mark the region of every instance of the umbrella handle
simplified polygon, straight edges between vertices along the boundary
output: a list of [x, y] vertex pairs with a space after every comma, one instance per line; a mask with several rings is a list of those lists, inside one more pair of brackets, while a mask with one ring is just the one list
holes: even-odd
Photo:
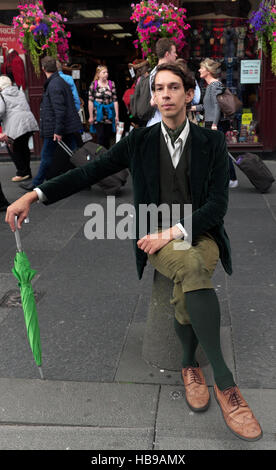
[[22, 252], [23, 251], [20, 237], [17, 225], [17, 216], [15, 216], [15, 236], [17, 248], [18, 252]]

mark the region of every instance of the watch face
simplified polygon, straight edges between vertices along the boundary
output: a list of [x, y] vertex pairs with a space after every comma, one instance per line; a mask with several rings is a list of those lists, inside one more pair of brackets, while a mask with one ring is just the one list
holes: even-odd
[[196, 37], [198, 35], [198, 31], [199, 30], [195, 29], [194, 28], [193, 33]]

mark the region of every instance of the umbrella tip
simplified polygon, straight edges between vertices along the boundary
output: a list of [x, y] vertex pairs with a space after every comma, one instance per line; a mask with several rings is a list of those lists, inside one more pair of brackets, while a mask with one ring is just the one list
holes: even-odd
[[38, 367], [41, 379], [44, 380], [44, 377], [42, 369], [39, 365]]

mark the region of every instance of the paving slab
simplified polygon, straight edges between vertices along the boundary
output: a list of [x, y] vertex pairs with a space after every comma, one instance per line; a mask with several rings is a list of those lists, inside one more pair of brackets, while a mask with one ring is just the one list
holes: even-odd
[[149, 428], [114, 428], [67, 426], [59, 427], [51, 426], [21, 426], [0, 425], [0, 450], [100, 450], [151, 450], [153, 441], [154, 431], [153, 427]]
[[83, 238], [74, 238], [69, 241], [65, 247], [61, 248], [58, 254], [44, 271], [41, 277], [41, 282], [50, 283], [54, 280], [57, 286], [64, 290], [64, 279], [66, 278], [66, 288], [74, 291], [76, 296], [81, 296], [84, 289], [88, 290], [90, 285], [91, 293], [107, 293], [116, 295], [125, 294], [134, 294], [139, 293], [141, 284], [138, 279], [133, 251], [131, 242], [127, 240], [123, 241], [119, 240], [96, 240], [90, 241]]
[[[40, 328], [42, 351], [42, 362], [45, 378], [57, 380], [112, 381], [116, 371], [125, 340], [126, 331], [131, 321], [138, 297], [122, 295], [115, 297], [111, 295], [93, 296], [86, 290], [83, 298], [80, 291], [78, 296], [74, 296], [75, 292], [61, 292], [57, 289], [45, 294], [39, 302], [37, 306]], [[1, 323], [0, 336], [0, 377], [13, 377], [36, 378], [38, 374], [26, 336], [26, 329], [21, 308], [13, 308]], [[36, 288], [44, 293], [44, 286], [36, 282]]]
[[98, 383], [31, 380], [7, 379], [0, 378], [0, 394], [1, 398], [0, 419], [1, 424], [28, 424], [76, 426], [81, 426], [129, 428], [150, 428], [154, 426], [156, 414], [156, 410], [159, 391], [159, 386], [143, 384]]
[[[276, 447], [275, 442], [275, 437], [268, 434], [264, 434], [263, 438], [256, 442], [250, 443], [237, 438], [233, 434], [233, 439], [231, 436], [230, 430], [228, 436], [224, 436], [220, 431], [214, 431], [212, 427], [210, 430], [203, 433], [189, 429], [181, 433], [173, 431], [172, 432], [162, 431], [156, 433], [154, 450], [202, 450], [200, 451], [209, 450], [214, 450], [218, 451], [223, 450], [235, 451], [238, 450], [242, 451], [263, 450], [275, 450]], [[209, 438], [211, 434], [213, 437]]]
[[[129, 328], [127, 338], [120, 360], [115, 379], [117, 381], [122, 381], [139, 383], [182, 384], [182, 381], [180, 373], [181, 369], [181, 353], [179, 357], [179, 370], [174, 371], [163, 369], [162, 366], [156, 367], [148, 363], [142, 356], [142, 347], [144, 334], [145, 324], [141, 322], [133, 322]], [[221, 345], [224, 357], [227, 364], [235, 376], [235, 365], [232, 346], [231, 332], [229, 327], [221, 327]], [[198, 360], [201, 365], [208, 385], [214, 384], [212, 369], [202, 351], [197, 355]]]
[[227, 428], [221, 415], [221, 411], [215, 400], [212, 389], [210, 387], [211, 399], [211, 403], [209, 409], [203, 413], [195, 413], [190, 410], [186, 403], [182, 390], [178, 387], [174, 387], [162, 385], [161, 390], [156, 423], [155, 449], [184, 449], [243, 450], [276, 449], [275, 432], [275, 425], [276, 411], [273, 403], [276, 397], [276, 391], [266, 390], [255, 390], [241, 389], [242, 394], [249, 403], [255, 415], [260, 422], [265, 436], [260, 440], [256, 442], [249, 442], [243, 441], [238, 438]]
[[236, 367], [239, 384], [244, 387], [259, 388], [276, 388], [276, 350], [275, 343], [276, 331], [275, 312], [276, 282], [273, 286], [266, 288], [260, 286], [248, 287], [250, 286], [236, 287], [232, 286], [229, 295], [229, 304], [232, 323], [233, 345], [235, 352]]

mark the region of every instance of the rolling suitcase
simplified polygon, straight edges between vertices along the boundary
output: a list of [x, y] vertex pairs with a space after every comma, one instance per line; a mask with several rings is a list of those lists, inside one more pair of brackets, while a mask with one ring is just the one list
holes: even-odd
[[268, 191], [271, 188], [272, 184], [275, 180], [272, 174], [268, 168], [262, 160], [256, 154], [248, 153], [241, 155], [236, 159], [228, 152], [231, 159], [234, 163], [247, 177], [253, 185], [259, 192], [264, 193]]
[[[64, 151], [69, 155], [70, 159], [70, 163], [75, 167], [80, 167], [92, 161], [99, 156], [107, 151], [105, 148], [91, 141], [86, 142], [85, 144], [74, 152], [73, 152], [62, 140], [58, 142]], [[106, 195], [115, 195], [125, 184], [127, 180], [128, 174], [128, 170], [124, 169], [119, 172], [109, 176], [96, 183], [102, 188]]]

